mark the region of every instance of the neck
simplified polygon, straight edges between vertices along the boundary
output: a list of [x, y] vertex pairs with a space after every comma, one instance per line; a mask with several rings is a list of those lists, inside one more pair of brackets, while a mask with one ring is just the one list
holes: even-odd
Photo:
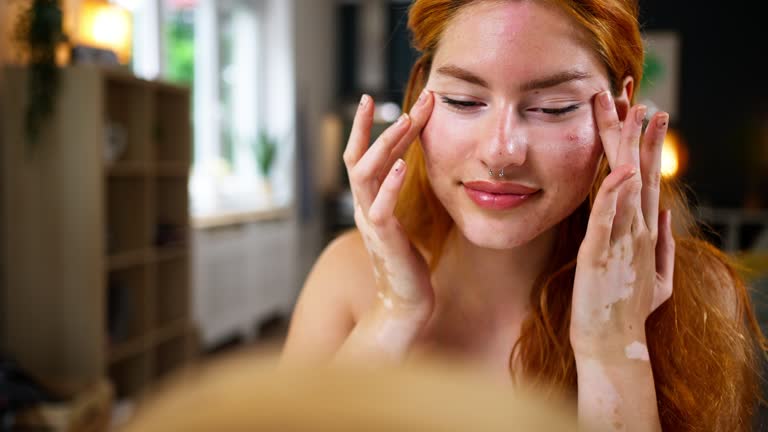
[[527, 311], [534, 282], [544, 268], [551, 256], [554, 244], [556, 228], [551, 229], [526, 244], [513, 249], [499, 250], [480, 247], [468, 241], [460, 231], [454, 226], [446, 241], [444, 254], [435, 277], [439, 277], [436, 285], [438, 300], [443, 306], [461, 310], [465, 315], [486, 317], [495, 321], [499, 319], [516, 321], [524, 316]]

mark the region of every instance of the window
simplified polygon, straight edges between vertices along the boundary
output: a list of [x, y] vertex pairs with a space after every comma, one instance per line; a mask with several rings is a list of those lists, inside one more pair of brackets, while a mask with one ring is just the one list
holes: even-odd
[[133, 11], [135, 24], [133, 68], [137, 75], [150, 79], [158, 77], [193, 87], [193, 119], [195, 142], [194, 157], [190, 188], [193, 216], [202, 217], [234, 212], [245, 212], [287, 205], [292, 201], [292, 185], [275, 182], [274, 191], [259, 169], [262, 152], [257, 149], [261, 136], [277, 144], [277, 157], [286, 166], [285, 157], [292, 151], [290, 134], [267, 133], [269, 116], [262, 112], [264, 95], [260, 94], [260, 86], [268, 58], [262, 53], [266, 2], [261, 0], [119, 0], [122, 5]]

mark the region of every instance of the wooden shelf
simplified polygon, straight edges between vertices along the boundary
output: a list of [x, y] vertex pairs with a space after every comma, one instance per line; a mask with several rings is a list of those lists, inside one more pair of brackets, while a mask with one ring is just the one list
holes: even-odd
[[106, 169], [107, 175], [115, 177], [123, 177], [144, 176], [152, 174], [152, 168], [150, 164], [145, 162], [119, 162], [109, 166]]
[[158, 262], [155, 274], [155, 307], [153, 328], [161, 328], [189, 319], [191, 297], [188, 289], [189, 283], [189, 259], [185, 256], [175, 258]]
[[[5, 211], [2, 230], [11, 235], [0, 239], [7, 260], [2, 282], [14, 287], [14, 295], [0, 302], [0, 314], [9, 325], [4, 330], [15, 337], [2, 345], [35, 375], [54, 382], [72, 382], [73, 396], [108, 374], [120, 397], [145, 395], [157, 379], [190, 361], [193, 328], [190, 300], [190, 234], [188, 186], [192, 156], [191, 91], [186, 87], [138, 79], [126, 71], [80, 66], [62, 69], [57, 108], [42, 127], [34, 158], [28, 156], [24, 122], [28, 71], [23, 68], [7, 68], [0, 83], [3, 96], [15, 103], [2, 105], [2, 141], [18, 145], [0, 147], [0, 182], [9, 193], [0, 196]], [[112, 160], [107, 160], [105, 131], [119, 151]], [[38, 271], [41, 263], [46, 263], [44, 271]]]
[[149, 179], [141, 177], [110, 177], [106, 183], [107, 205], [106, 209], [107, 251], [109, 255], [115, 255], [137, 250], [149, 248], [153, 245], [152, 232], [153, 228], [150, 202], [152, 193], [151, 189], [152, 185]]
[[174, 371], [186, 365], [189, 361], [190, 356], [189, 354], [191, 346], [190, 341], [190, 337], [188, 332], [183, 332], [158, 344], [154, 352], [154, 379], [162, 379]]
[[153, 261], [153, 257], [154, 251], [151, 249], [142, 249], [140, 250], [130, 251], [108, 256], [108, 270], [113, 271], [127, 268], [139, 265], [147, 264]]
[[151, 368], [151, 362], [152, 358], [149, 352], [145, 351], [136, 355], [124, 358], [109, 365], [108, 370], [109, 375], [115, 387], [117, 398], [138, 397], [150, 382], [152, 373]]
[[192, 147], [184, 144], [192, 141], [191, 112], [191, 100], [189, 92], [179, 92], [177, 88], [166, 86], [158, 88], [154, 95], [154, 102], [157, 108], [157, 114], [154, 132], [155, 147], [154, 151], [156, 160], [161, 163], [166, 162], [191, 161]]
[[162, 177], [176, 177], [187, 178], [189, 175], [191, 167], [189, 162], [159, 162], [156, 167], [156, 175]]
[[172, 246], [170, 247], [158, 248], [155, 252], [155, 260], [158, 262], [179, 258], [187, 257], [189, 253], [187, 247]]
[[156, 346], [174, 338], [185, 335], [189, 330], [189, 322], [185, 318], [156, 329], [153, 334], [151, 340], [152, 345]]
[[119, 362], [127, 358], [140, 354], [146, 350], [148, 345], [146, 337], [139, 337], [133, 340], [109, 347], [109, 363], [111, 364]]

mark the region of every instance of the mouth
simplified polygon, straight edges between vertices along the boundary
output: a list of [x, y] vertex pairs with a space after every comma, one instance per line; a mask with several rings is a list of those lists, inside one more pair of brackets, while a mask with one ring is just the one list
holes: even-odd
[[515, 183], [501, 182], [474, 181], [470, 182], [462, 183], [463, 188], [468, 196], [475, 204], [484, 209], [495, 210], [508, 210], [522, 205], [532, 197], [538, 194], [542, 190]]

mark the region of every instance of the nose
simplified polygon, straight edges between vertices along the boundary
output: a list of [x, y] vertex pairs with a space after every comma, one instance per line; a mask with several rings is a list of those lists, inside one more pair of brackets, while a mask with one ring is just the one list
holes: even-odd
[[496, 172], [503, 170], [511, 172], [513, 168], [524, 164], [527, 156], [528, 142], [527, 130], [522, 124], [513, 106], [509, 105], [494, 116], [492, 125], [488, 130], [492, 131], [491, 135], [486, 137], [480, 147], [480, 159], [487, 168]]

